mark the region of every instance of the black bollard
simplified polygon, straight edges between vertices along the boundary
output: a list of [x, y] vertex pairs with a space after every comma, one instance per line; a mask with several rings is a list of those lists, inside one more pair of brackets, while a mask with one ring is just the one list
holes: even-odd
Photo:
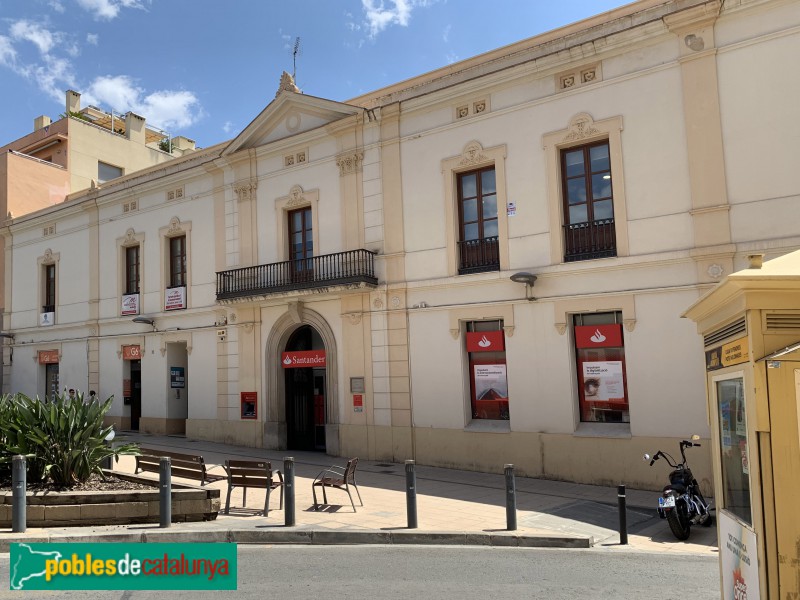
[[516, 498], [515, 483], [514, 468], [513, 464], [506, 464], [504, 467], [505, 480], [506, 484], [506, 504], [507, 530], [514, 531], [517, 529], [516, 506]]
[[284, 457], [284, 497], [285, 503], [284, 507], [285, 521], [285, 526], [295, 526], [295, 499], [294, 476], [294, 461], [293, 457]]
[[406, 482], [407, 517], [408, 529], [414, 529], [418, 528], [417, 514], [416, 493], [415, 460], [405, 460]]
[[628, 545], [627, 533], [626, 512], [626, 498], [625, 485], [618, 485], [619, 525], [620, 545]]
[[170, 457], [161, 457], [159, 467], [159, 502], [160, 524], [161, 529], [170, 527], [172, 510], [171, 501], [171, 461]]
[[26, 529], [26, 457], [22, 455], [14, 455], [12, 459], [12, 533], [25, 533]]

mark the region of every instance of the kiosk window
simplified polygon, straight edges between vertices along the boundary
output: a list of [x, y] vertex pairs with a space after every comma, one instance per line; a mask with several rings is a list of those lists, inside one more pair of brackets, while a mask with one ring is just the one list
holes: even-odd
[[746, 416], [743, 378], [734, 378], [716, 382], [717, 403], [720, 433], [720, 450], [722, 477], [723, 507], [747, 524], [752, 525], [750, 490], [750, 476]]

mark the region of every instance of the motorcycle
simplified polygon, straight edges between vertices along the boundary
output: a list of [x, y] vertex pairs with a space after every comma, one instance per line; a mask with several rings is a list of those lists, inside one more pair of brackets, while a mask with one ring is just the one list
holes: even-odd
[[669, 476], [670, 483], [663, 488], [662, 496], [658, 500], [658, 511], [660, 518], [666, 518], [672, 532], [678, 540], [685, 540], [689, 538], [691, 525], [711, 526], [713, 522], [710, 505], [704, 498], [700, 490], [699, 485], [687, 463], [685, 448], [701, 446], [694, 441], [700, 439], [698, 435], [693, 435], [691, 441], [683, 440], [679, 442], [682, 462], [678, 462], [669, 454], [659, 450], [652, 457], [648, 454], [643, 455], [645, 460], [652, 466], [659, 458], [663, 458], [669, 465], [673, 469]]

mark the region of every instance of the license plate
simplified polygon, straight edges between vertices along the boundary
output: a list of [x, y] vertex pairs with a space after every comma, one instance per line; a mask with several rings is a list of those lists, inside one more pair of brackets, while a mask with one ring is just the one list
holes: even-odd
[[668, 508], [675, 507], [675, 498], [671, 496], [666, 498], [662, 497], [659, 498], [659, 508]]

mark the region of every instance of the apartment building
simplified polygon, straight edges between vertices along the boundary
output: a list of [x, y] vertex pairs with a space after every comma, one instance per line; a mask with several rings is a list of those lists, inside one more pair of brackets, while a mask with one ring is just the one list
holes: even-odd
[[[111, 419], [120, 427], [278, 449], [318, 450], [333, 454], [499, 472], [509, 462], [522, 474], [593, 483], [657, 488], [665, 475], [641, 462], [642, 453], [670, 447], [693, 433], [709, 438], [701, 338], [681, 313], [724, 276], [746, 265], [749, 254], [781, 255], [800, 247], [795, 205], [800, 189], [792, 175], [792, 144], [800, 134], [790, 62], [800, 49], [800, 19], [794, 2], [779, 0], [644, 0], [344, 102], [304, 95], [284, 73], [275, 97], [236, 139], [113, 180], [70, 196], [70, 201], [5, 221], [2, 231], [6, 243], [5, 347], [6, 391], [47, 394], [53, 382], [114, 397]], [[710, 451], [692, 457], [705, 488], [710, 491]], [[739, 332], [722, 330], [710, 341], [721, 342]]]

